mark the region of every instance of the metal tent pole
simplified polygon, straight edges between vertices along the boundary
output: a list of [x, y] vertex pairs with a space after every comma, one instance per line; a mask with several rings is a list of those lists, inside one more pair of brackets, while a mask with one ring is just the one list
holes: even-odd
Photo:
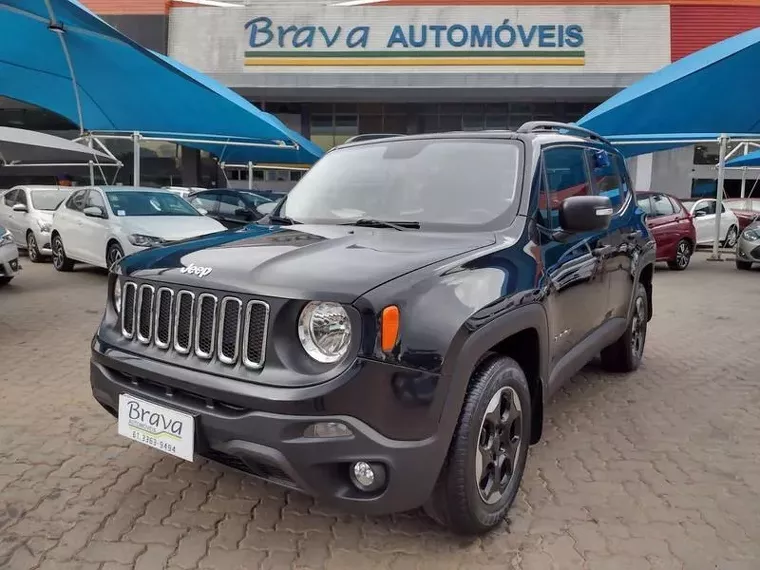
[[716, 203], [715, 224], [714, 229], [715, 233], [711, 260], [721, 260], [720, 252], [719, 248], [720, 244], [720, 230], [723, 199], [723, 192], [725, 177], [725, 165], [728, 139], [725, 134], [720, 136], [720, 147], [718, 169], [718, 175], [716, 197]]
[[[95, 175], [94, 162], [91, 158], [89, 161], [89, 165], [90, 185], [93, 186], [95, 185]], [[92, 151], [93, 147], [93, 142], [92, 135], [88, 135], [87, 140], [88, 138], [88, 146]]]
[[133, 140], [133, 186], [137, 187], [140, 186], [140, 175], [141, 177], [140, 168], [140, 132], [133, 132], [132, 136]]
[[250, 160], [247, 164], [248, 168], [248, 188], [249, 190], [253, 190], [254, 186], [253, 185], [253, 164]]
[[[746, 190], [746, 183], [747, 167], [743, 167], [742, 172], [741, 193], [740, 195], [743, 200], [745, 198]], [[746, 156], [749, 150], [749, 143], [744, 143], [744, 148], [743, 155]]]

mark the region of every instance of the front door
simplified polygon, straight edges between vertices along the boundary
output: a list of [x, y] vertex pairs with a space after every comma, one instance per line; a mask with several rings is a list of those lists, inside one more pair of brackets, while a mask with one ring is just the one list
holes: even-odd
[[702, 244], [709, 244], [714, 241], [715, 231], [716, 201], [711, 199], [703, 199], [694, 204], [692, 211], [697, 238], [697, 243]]
[[[574, 146], [549, 147], [543, 152], [544, 186], [540, 201], [540, 222], [543, 227], [541, 248], [547, 299], [553, 367], [576, 346], [604, 322], [608, 299], [608, 288], [603, 269], [606, 254], [600, 249], [604, 234], [595, 233], [575, 234], [561, 240], [552, 238], [552, 231], [559, 229], [559, 206], [564, 199], [571, 196], [589, 195], [593, 192], [589, 179], [584, 147]], [[550, 386], [552, 392], [556, 387]]]
[[649, 219], [650, 226], [657, 245], [657, 260], [669, 260], [675, 257], [676, 246], [681, 236], [679, 225], [680, 216], [676, 212], [672, 203], [667, 196], [656, 194], [651, 197], [651, 213]]
[[85, 208], [90, 207], [99, 207], [107, 218], [100, 218], [85, 216], [82, 219], [81, 234], [84, 247], [81, 255], [86, 258], [82, 260], [98, 266], [107, 267], [106, 258], [106, 249], [109, 230], [108, 210], [106, 206], [105, 201], [99, 190], [94, 189], [90, 189], [85, 200]]
[[14, 238], [17, 244], [22, 244], [25, 242], [20, 237], [19, 231], [20, 225], [20, 219], [23, 213], [14, 211], [13, 207], [17, 202], [18, 193], [22, 191], [18, 189], [12, 189], [5, 193], [0, 207], [2, 210], [2, 215], [0, 218], [0, 225], [4, 226], [6, 230], [10, 231]]

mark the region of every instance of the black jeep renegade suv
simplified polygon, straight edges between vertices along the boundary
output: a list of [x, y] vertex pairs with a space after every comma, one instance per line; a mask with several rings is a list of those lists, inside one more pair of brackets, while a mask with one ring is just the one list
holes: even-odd
[[335, 148], [315, 165], [264, 223], [133, 254], [112, 268], [106, 312], [92, 345], [91, 380], [94, 397], [119, 420], [119, 433], [189, 460], [197, 454], [273, 482], [310, 493], [345, 508], [366, 513], [402, 511], [422, 506], [434, 519], [461, 533], [483, 533], [501, 522], [515, 497], [525, 468], [528, 446], [540, 440], [545, 406], [557, 389], [597, 355], [607, 369], [624, 373], [638, 368], [651, 315], [654, 244], [637, 206], [623, 157], [605, 140], [576, 126], [530, 122], [515, 132], [477, 132], [373, 138]]

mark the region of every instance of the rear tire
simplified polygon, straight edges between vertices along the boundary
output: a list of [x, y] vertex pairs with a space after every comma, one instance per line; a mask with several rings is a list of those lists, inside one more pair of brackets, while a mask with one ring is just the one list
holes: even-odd
[[512, 358], [498, 357], [488, 361], [479, 368], [472, 377], [448, 455], [432, 495], [424, 507], [425, 512], [434, 520], [457, 534], [471, 535], [482, 534], [498, 526], [505, 518], [517, 494], [524, 471], [531, 437], [531, 397], [526, 377], [519, 365]]
[[752, 262], [749, 262], [737, 260], [735, 261], [736, 267], [737, 269], [746, 271], [751, 270], [752, 266]]
[[65, 250], [60, 235], [56, 234], [52, 239], [53, 261], [53, 265], [56, 270], [62, 272], [69, 272], [73, 270], [74, 266], [74, 262], [66, 256]]
[[632, 315], [627, 325], [625, 333], [613, 344], [602, 350], [601, 354], [602, 366], [607, 371], [623, 373], [632, 372], [638, 369], [642, 359], [646, 336], [649, 312], [648, 300], [645, 287], [640, 282], [636, 288]]
[[676, 249], [676, 255], [674, 260], [666, 262], [671, 270], [682, 271], [688, 267], [692, 255], [693, 249], [688, 240], [683, 239], [678, 242]]
[[42, 257], [39, 250], [34, 233], [32, 231], [28, 231], [26, 236], [27, 246], [27, 255], [30, 262], [35, 263], [42, 263]]

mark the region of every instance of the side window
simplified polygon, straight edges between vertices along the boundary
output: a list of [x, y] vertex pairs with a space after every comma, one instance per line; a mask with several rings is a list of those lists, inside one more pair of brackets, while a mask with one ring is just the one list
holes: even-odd
[[104, 213], [108, 211], [106, 207], [105, 203], [99, 191], [95, 190], [90, 190], [87, 195], [85, 207], [89, 207], [93, 206], [100, 207]]
[[563, 200], [569, 197], [589, 195], [590, 191], [584, 147], [553, 147], [544, 151], [544, 168], [546, 180], [545, 185], [546, 190], [545, 197], [542, 197], [542, 216], [548, 226], [555, 228], [559, 226], [558, 219], [559, 207]]
[[233, 194], [225, 194], [227, 193], [221, 195], [221, 199], [219, 205], [219, 213], [221, 216], [232, 217], [240, 217], [236, 215], [236, 210], [241, 209], [247, 209], [245, 204], [240, 197]]
[[200, 195], [195, 196], [190, 199], [190, 203], [196, 208], [201, 208], [207, 211], [208, 213], [213, 214], [217, 212], [218, 208], [219, 194], [205, 193]]
[[727, 212], [725, 204], [721, 203], [721, 213], [724, 214]]
[[16, 204], [16, 195], [17, 197], [18, 190], [11, 190], [5, 194], [4, 197], [4, 202], [6, 206], [11, 207]]
[[602, 196], [607, 196], [611, 201], [615, 211], [619, 210], [625, 202], [627, 189], [622, 180], [619, 170], [619, 166], [617, 156], [604, 150], [592, 149], [588, 149], [589, 163], [591, 168], [592, 178], [592, 182], [595, 193]]
[[655, 216], [666, 216], [674, 214], [674, 210], [673, 206], [671, 202], [666, 196], [658, 195], [652, 196], [652, 201], [654, 213]]
[[695, 216], [702, 215], [715, 215], [716, 209], [715, 202], [711, 201], [700, 201], [696, 206], [693, 213]]
[[677, 214], [682, 212], [682, 208], [680, 204], [674, 200], [675, 199], [670, 198], [670, 201], [675, 213]]
[[69, 209], [81, 212], [85, 206], [86, 190], [80, 190], [73, 193], [67, 201], [65, 206]]
[[642, 197], [637, 199], [637, 203], [640, 208], [649, 216], [653, 216], [654, 215], [651, 203], [650, 196]]
[[28, 201], [26, 191], [23, 189], [19, 189], [18, 192], [16, 199], [16, 203], [26, 205], [28, 208]]

